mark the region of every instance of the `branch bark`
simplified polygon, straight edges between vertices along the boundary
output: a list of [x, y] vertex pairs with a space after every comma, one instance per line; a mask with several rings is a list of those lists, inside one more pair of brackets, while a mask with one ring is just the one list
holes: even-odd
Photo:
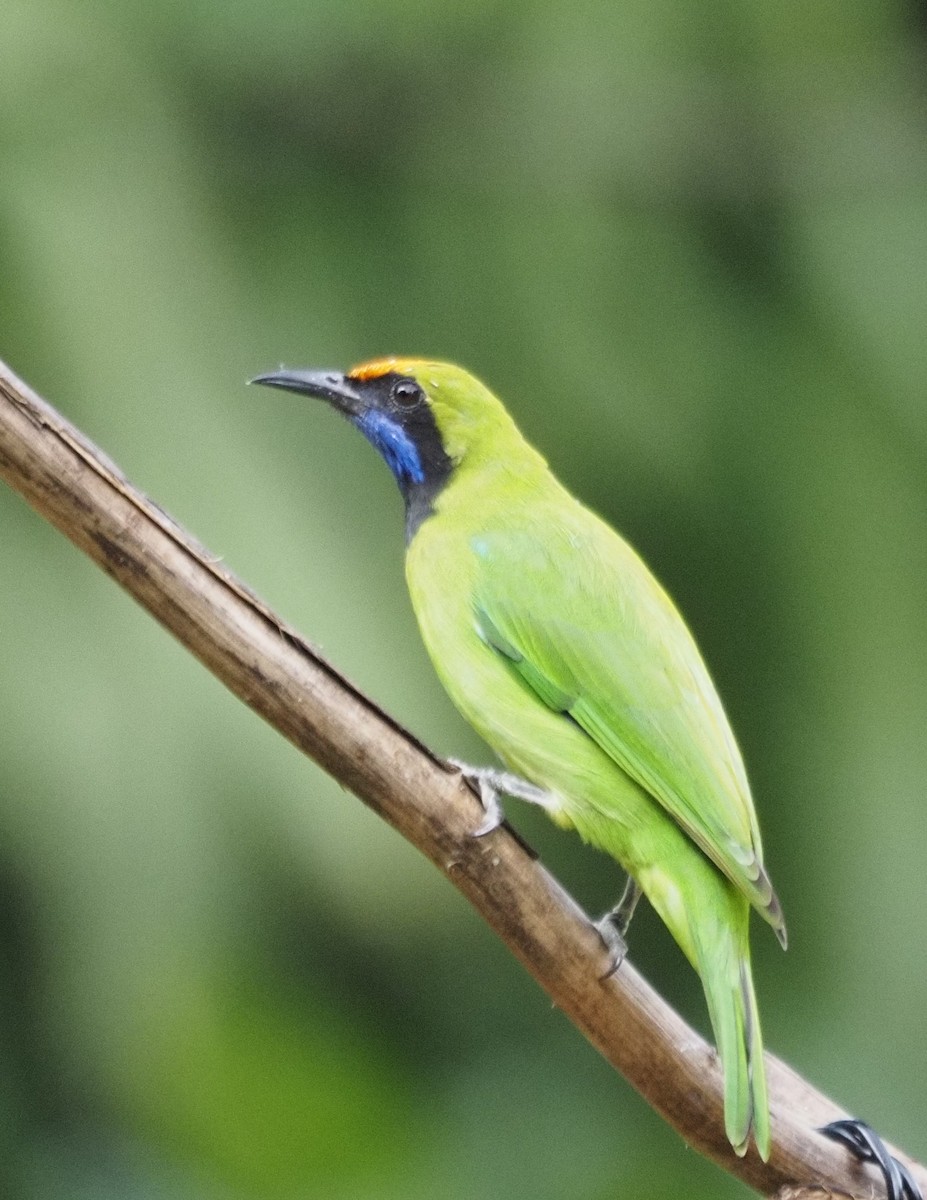
[[[846, 1114], [779, 1060], [767, 1054], [774, 1151], [768, 1165], [753, 1152], [738, 1160], [724, 1137], [721, 1079], [714, 1050], [677, 1015], [626, 961], [616, 975], [602, 981], [608, 958], [587, 917], [506, 826], [479, 840], [469, 835], [483, 816], [477, 801], [461, 778], [340, 675], [323, 657], [128, 480], [93, 444], [0, 363], [0, 476], [145, 607], [236, 695], [406, 837], [448, 877], [578, 1028], [690, 1144], [760, 1193], [786, 1196], [817, 1192], [863, 1198], [882, 1194], [880, 1178], [814, 1129]], [[927, 1193], [927, 1170], [892, 1149], [907, 1165]]]

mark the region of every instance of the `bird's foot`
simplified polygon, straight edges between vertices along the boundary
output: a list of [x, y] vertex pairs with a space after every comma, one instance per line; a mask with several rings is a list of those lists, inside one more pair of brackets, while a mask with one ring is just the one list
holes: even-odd
[[459, 770], [464, 777], [476, 788], [485, 812], [485, 818], [473, 833], [473, 837], [481, 837], [491, 832], [504, 822], [505, 816], [499, 798], [500, 793], [548, 808], [550, 800], [548, 793], [516, 775], [494, 768], [478, 768], [452, 758], [447, 762]]
[[611, 911], [603, 916], [602, 920], [609, 920], [618, 930], [622, 937], [626, 937], [631, 921], [638, 903], [643, 893], [641, 887], [633, 877], [629, 875], [623, 892], [618, 902]]
[[818, 1130], [830, 1139], [842, 1142], [862, 1161], [874, 1163], [883, 1174], [888, 1200], [924, 1200], [922, 1191], [905, 1166], [889, 1154], [884, 1142], [865, 1122], [857, 1119], [836, 1120]]
[[642, 894], [640, 886], [634, 878], [629, 875], [623, 893], [617, 904], [600, 918], [595, 924], [597, 930], [611, 956], [612, 961], [608, 970], [602, 978], [607, 979], [617, 972], [628, 950], [626, 935], [637, 904]]
[[613, 913], [609, 912], [593, 924], [599, 935], [609, 956], [609, 965], [607, 969], [600, 977], [600, 981], [604, 981], [616, 974], [628, 952], [628, 945], [623, 934], [611, 918]]

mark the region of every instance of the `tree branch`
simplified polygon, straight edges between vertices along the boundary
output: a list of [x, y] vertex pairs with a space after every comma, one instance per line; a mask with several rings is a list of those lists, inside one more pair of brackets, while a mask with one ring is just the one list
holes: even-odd
[[[144, 495], [93, 445], [0, 363], [0, 476], [119, 583], [214, 673], [228, 688], [405, 836], [449, 878], [586, 1037], [694, 1147], [761, 1193], [801, 1194], [805, 1188], [858, 1197], [882, 1194], [878, 1176], [814, 1128], [846, 1114], [776, 1058], [766, 1055], [774, 1140], [771, 1162], [764, 1165], [753, 1151], [738, 1160], [725, 1139], [722, 1112], [722, 1083], [715, 1052], [660, 998], [626, 961], [617, 974], [603, 981], [608, 956], [585, 915], [506, 826], [479, 840], [470, 835], [483, 816], [478, 802], [461, 779], [347, 681], [306, 642]], [[892, 1149], [905, 1162], [926, 1191], [927, 1171]]]

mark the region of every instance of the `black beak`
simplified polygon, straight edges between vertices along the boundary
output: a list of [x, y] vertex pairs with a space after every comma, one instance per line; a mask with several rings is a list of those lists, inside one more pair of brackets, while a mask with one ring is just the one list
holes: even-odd
[[282, 369], [278, 371], [256, 376], [249, 383], [273, 387], [312, 396], [324, 400], [346, 415], [357, 415], [368, 405], [352, 381], [342, 374], [334, 371], [290, 370]]

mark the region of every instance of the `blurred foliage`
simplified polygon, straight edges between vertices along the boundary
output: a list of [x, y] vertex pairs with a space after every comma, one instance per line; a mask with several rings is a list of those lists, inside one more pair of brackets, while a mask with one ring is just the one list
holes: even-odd
[[[924, 4], [870, 0], [692, 5], [680, 0], [338, 0], [201, 0], [133, 6], [106, 0], [5, 0], [0, 25], [0, 353], [349, 674], [438, 750], [478, 760], [484, 752], [450, 709], [428, 667], [403, 593], [400, 502], [385, 468], [348, 428], [292, 397], [245, 391], [245, 377], [276, 364], [341, 366], [384, 352], [427, 354], [462, 361], [494, 386], [564, 480], [630, 536], [681, 603], [711, 663], [744, 748], [793, 944], [784, 957], [764, 928], [754, 929], [757, 978], [768, 1046], [887, 1135], [924, 1158], [927, 931], [923, 917], [927, 760], [927, 123]], [[571, 1029], [448, 886], [412, 850], [260, 723], [18, 498], [3, 489], [0, 629], [0, 1193], [33, 1200], [564, 1198], [740, 1195], [743, 1189], [687, 1149]], [[514, 819], [590, 909], [605, 907], [621, 886], [614, 866], [519, 808]], [[704, 1029], [704, 1006], [695, 978], [649, 911], [635, 924], [631, 956]]]

